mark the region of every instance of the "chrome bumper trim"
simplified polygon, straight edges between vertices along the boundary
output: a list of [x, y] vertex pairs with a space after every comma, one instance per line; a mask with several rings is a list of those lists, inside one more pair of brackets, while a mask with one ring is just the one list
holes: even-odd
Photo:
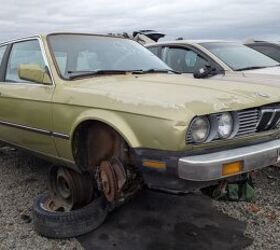
[[222, 176], [222, 170], [223, 164], [238, 161], [243, 161], [243, 167], [242, 171], [232, 175], [236, 175], [265, 167], [277, 163], [280, 159], [279, 153], [280, 149], [280, 139], [272, 141], [250, 146], [227, 150], [219, 152], [199, 155], [183, 157], [179, 159], [178, 166], [178, 172], [179, 178], [187, 180], [196, 181], [208, 181], [222, 179], [230, 176]]

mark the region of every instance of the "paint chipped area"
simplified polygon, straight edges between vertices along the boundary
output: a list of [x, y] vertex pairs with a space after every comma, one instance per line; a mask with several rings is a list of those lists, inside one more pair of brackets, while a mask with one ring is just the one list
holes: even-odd
[[[243, 109], [260, 106], [280, 100], [279, 91], [272, 87], [249, 83], [227, 82], [211, 80], [200, 80], [187, 78], [183, 76], [177, 76], [165, 74], [151, 74], [144, 76], [135, 76], [131, 75], [121, 76], [111, 76], [86, 79], [72, 82], [69, 87], [64, 90], [69, 92], [71, 104], [76, 104], [103, 108], [140, 114], [174, 118], [174, 112], [178, 112], [176, 118], [178, 118], [179, 113], [185, 117], [188, 112], [194, 115], [208, 114], [217, 112]], [[256, 89], [262, 93], [264, 93], [270, 98], [266, 98], [260, 95], [256, 95]]]

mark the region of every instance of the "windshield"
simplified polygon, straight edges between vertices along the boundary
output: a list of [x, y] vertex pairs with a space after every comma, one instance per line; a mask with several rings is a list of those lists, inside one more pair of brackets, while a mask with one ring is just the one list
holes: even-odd
[[71, 74], [95, 72], [103, 71], [108, 72], [138, 71], [147, 71], [152, 69], [161, 70], [169, 70], [170, 68], [151, 52], [136, 42], [126, 39], [102, 36], [66, 34], [59, 35], [49, 35], [49, 43], [53, 53], [60, 72], [63, 78], [70, 78]]
[[222, 42], [206, 42], [199, 44], [208, 50], [220, 59], [227, 65], [234, 70], [242, 70], [258, 68], [273, 67], [280, 64], [276, 61], [244, 45], [236, 43]]
[[280, 62], [280, 45], [268, 43], [257, 43], [259, 42], [251, 44], [246, 44], [246, 46], [250, 47], [255, 50], [277, 61], [278, 62]]

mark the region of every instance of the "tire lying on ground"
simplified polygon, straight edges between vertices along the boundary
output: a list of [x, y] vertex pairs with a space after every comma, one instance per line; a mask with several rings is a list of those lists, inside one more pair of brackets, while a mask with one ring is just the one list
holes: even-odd
[[50, 195], [40, 195], [34, 200], [33, 211], [33, 222], [35, 230], [40, 234], [47, 237], [52, 238], [66, 238], [75, 237], [89, 232], [95, 229], [101, 225], [104, 221], [108, 213], [108, 211], [105, 199], [103, 197], [99, 197], [89, 204], [82, 208], [75, 210], [67, 212], [63, 212], [55, 211], [46, 208], [46, 204], [50, 201]]

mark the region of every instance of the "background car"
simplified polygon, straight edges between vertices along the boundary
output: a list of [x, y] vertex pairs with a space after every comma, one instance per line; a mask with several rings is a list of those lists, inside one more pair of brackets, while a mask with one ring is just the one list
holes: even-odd
[[257, 51], [266, 55], [279, 62], [280, 62], [280, 42], [276, 42], [260, 41], [249, 41], [245, 43], [245, 45]]
[[214, 77], [247, 77], [260, 79], [261, 78], [279, 78], [280, 72], [279, 62], [276, 61], [265, 55], [238, 42], [211, 40], [192, 41], [188, 40], [177, 40], [169, 42], [161, 42], [146, 44], [145, 46], [152, 52], [164, 61], [168, 65], [175, 70], [197, 78]]

